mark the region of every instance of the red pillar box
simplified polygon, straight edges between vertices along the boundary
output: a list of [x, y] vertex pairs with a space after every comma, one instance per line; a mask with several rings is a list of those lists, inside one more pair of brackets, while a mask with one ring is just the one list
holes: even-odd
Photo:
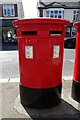
[[17, 27], [18, 45], [19, 51], [19, 55], [20, 73], [20, 95], [21, 103], [26, 106], [30, 107], [39, 108], [43, 108], [52, 106], [57, 104], [60, 103], [62, 82], [61, 80], [62, 78], [62, 72], [63, 56], [64, 42], [65, 30], [65, 26], [68, 25], [69, 25], [69, 21], [65, 20], [57, 19], [39, 18], [35, 19], [26, 19], [15, 21], [13, 22], [13, 26]]
[[77, 29], [76, 34], [76, 45], [75, 58], [74, 69], [74, 73], [72, 87], [72, 98], [78, 102], [80, 102], [80, 22], [76, 22], [74, 25], [76, 28]]

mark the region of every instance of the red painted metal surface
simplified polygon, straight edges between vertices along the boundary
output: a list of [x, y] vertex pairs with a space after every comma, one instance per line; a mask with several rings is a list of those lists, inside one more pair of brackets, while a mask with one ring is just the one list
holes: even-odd
[[[18, 28], [17, 31], [18, 41], [19, 55], [20, 73], [20, 84], [26, 87], [33, 88], [42, 88], [40, 89], [47, 88], [52, 88], [58, 86], [62, 83], [62, 71], [63, 57], [64, 43], [65, 31], [65, 27], [67, 24], [68, 26], [70, 22], [66, 20], [56, 19], [40, 18], [36, 18], [38, 19], [26, 19], [15, 21], [13, 22], [13, 26], [15, 26]], [[32, 57], [28, 59], [26, 54], [27, 54], [25, 49], [26, 49], [27, 46], [32, 47], [30, 52], [32, 52], [31, 56]], [[56, 52], [58, 53], [55, 53]]]
[[80, 83], [80, 22], [77, 22], [73, 25], [77, 28], [76, 35], [76, 44], [75, 57], [74, 70], [74, 78], [73, 78], [76, 82]]

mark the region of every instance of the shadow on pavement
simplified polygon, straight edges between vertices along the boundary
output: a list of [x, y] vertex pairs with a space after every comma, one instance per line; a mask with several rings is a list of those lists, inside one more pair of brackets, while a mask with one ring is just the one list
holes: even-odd
[[17, 43], [2, 43], [2, 50], [0, 51], [7, 51], [18, 50], [18, 46]]
[[72, 119], [79, 120], [80, 118], [80, 112], [71, 105], [65, 101], [63, 100], [61, 100], [61, 102], [58, 106], [46, 109], [33, 109], [25, 107], [24, 108], [26, 111], [30, 116], [33, 120], [37, 120], [40, 119], [38, 120], [43, 119], [47, 119], [45, 118], [49, 119], [58, 120], [58, 119], [63, 120], [67, 119], [71, 120], [69, 119], [74, 120]]

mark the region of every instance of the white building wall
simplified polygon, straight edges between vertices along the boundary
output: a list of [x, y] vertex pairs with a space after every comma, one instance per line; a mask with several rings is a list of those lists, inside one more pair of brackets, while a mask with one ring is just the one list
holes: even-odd
[[70, 20], [71, 23], [73, 20], [73, 10], [71, 9], [65, 9], [64, 12], [64, 19], [69, 20]]
[[0, 0], [0, 3], [16, 3], [21, 2], [21, 0]]
[[24, 18], [24, 13], [23, 6], [22, 2], [19, 2], [17, 3], [18, 7], [17, 5], [18, 9], [18, 18], [20, 19]]

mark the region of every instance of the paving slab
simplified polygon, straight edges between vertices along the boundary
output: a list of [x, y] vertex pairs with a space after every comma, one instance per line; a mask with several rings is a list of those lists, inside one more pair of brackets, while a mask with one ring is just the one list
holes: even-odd
[[9, 119], [11, 120], [13, 118], [18, 118], [22, 120], [23, 119], [31, 119], [35, 120], [33, 119], [47, 118], [51, 119], [58, 118], [56, 119], [60, 118], [62, 119], [66, 118], [78, 120], [80, 117], [80, 104], [75, 101], [71, 98], [71, 91], [72, 81], [67, 81], [63, 80], [62, 83], [62, 96], [61, 103], [54, 107], [49, 108], [45, 109], [33, 109], [25, 107], [22, 106], [20, 102], [19, 88], [19, 84], [18, 82], [16, 83], [12, 82], [4, 83], [2, 85], [2, 94], [3, 92], [2, 97], [2, 118], [6, 118], [6, 119], [7, 120], [7, 118], [11, 118]]

